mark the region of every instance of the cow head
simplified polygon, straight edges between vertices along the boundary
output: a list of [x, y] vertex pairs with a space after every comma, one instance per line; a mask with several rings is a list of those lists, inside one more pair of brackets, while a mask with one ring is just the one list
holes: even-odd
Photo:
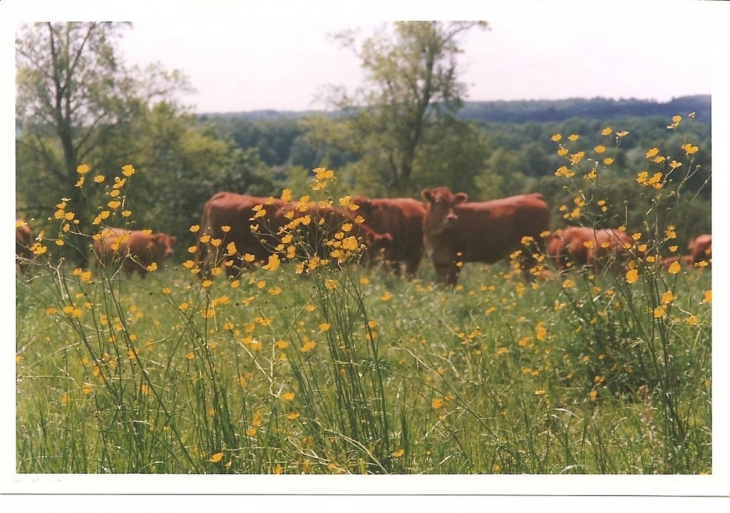
[[367, 219], [367, 218], [372, 212], [373, 207], [372, 202], [369, 198], [362, 196], [354, 196], [351, 200], [353, 204], [357, 205], [359, 208], [359, 212], [363, 217]]
[[176, 242], [176, 237], [163, 233], [157, 233], [151, 236], [152, 253], [158, 258], [162, 259], [171, 257], [174, 252], [172, 245]]
[[422, 195], [427, 202], [427, 213], [425, 222], [432, 233], [438, 233], [446, 229], [452, 228], [457, 224], [458, 218], [454, 208], [469, 199], [465, 193], [453, 193], [446, 187], [438, 187], [430, 190], [423, 190]]
[[381, 234], [368, 229], [365, 233], [365, 243], [367, 247], [367, 255], [371, 262], [375, 261], [381, 253], [388, 259], [392, 253], [393, 241], [393, 236], [389, 233]]

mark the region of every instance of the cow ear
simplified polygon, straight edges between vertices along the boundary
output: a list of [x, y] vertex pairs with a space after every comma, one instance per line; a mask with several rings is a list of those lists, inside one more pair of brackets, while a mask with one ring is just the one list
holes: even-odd
[[430, 190], [424, 189], [422, 192], [422, 197], [430, 203], [434, 203], [434, 199], [433, 195]]
[[461, 192], [454, 195], [453, 204], [454, 206], [458, 205], [467, 201], [468, 197], [465, 193]]

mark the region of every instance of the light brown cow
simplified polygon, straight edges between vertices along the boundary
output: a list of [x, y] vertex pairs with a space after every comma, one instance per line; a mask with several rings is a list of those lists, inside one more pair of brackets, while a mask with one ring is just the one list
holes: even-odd
[[101, 231], [99, 238], [93, 241], [93, 248], [99, 267], [106, 267], [115, 261], [121, 261], [121, 267], [128, 278], [136, 270], [142, 278], [146, 277], [149, 268], [153, 263], [159, 264], [173, 254], [173, 245], [177, 237], [163, 233], [150, 233], [138, 230], [128, 230], [117, 228], [106, 228]]
[[[213, 266], [223, 264], [229, 276], [238, 273], [243, 264], [241, 256], [246, 254], [253, 255], [253, 262], [264, 262], [273, 254], [286, 252], [281, 246], [280, 230], [296, 218], [302, 219], [309, 215], [310, 223], [300, 225], [299, 232], [306, 244], [321, 258], [327, 258], [331, 249], [321, 243], [333, 236], [344, 223], [352, 225], [349, 234], [359, 238], [368, 247], [368, 255], [373, 256], [383, 248], [389, 254], [392, 237], [388, 234], [378, 234], [364, 223], [355, 223], [353, 216], [346, 211], [328, 206], [323, 208], [313, 202], [301, 207], [298, 202], [286, 203], [279, 199], [258, 197], [227, 192], [220, 192], [211, 197], [205, 205], [201, 221], [196, 256], [196, 262], [206, 274]], [[222, 241], [217, 255], [208, 245], [201, 242], [201, 237], [207, 236]], [[230, 255], [226, 249], [230, 243], [234, 243], [235, 253]], [[222, 231], [225, 226], [229, 227], [227, 232]], [[304, 256], [299, 250], [297, 256]], [[258, 226], [252, 231], [251, 226]]]
[[548, 241], [547, 248], [548, 255], [557, 269], [562, 270], [572, 266], [587, 266], [599, 271], [616, 263], [625, 262], [629, 255], [628, 250], [633, 244], [633, 240], [625, 232], [615, 229], [596, 229], [588, 227], [572, 226], [553, 233]]
[[408, 279], [412, 279], [415, 275], [423, 256], [423, 221], [426, 211], [426, 207], [423, 202], [409, 198], [371, 199], [360, 196], [352, 197], [352, 202], [359, 206], [358, 212], [373, 230], [380, 233], [390, 233], [393, 238], [393, 245], [390, 259], [391, 269], [398, 275], [401, 269], [401, 263], [405, 262], [405, 274]]
[[33, 238], [30, 228], [24, 219], [16, 219], [16, 263], [20, 274], [26, 274], [30, 265], [30, 261], [33, 255], [31, 248], [33, 244]]
[[453, 193], [445, 186], [421, 192], [427, 203], [427, 210], [424, 219], [424, 247], [435, 268], [437, 284], [445, 282], [455, 286], [461, 268], [459, 263], [477, 262], [494, 263], [504, 258], [517, 249], [523, 249], [523, 268], [525, 272], [534, 260], [529, 251], [525, 251], [522, 241], [525, 236], [532, 237], [540, 250], [545, 246], [541, 234], [549, 230], [550, 213], [546, 200], [538, 193], [515, 196], [484, 202], [467, 202], [467, 195], [463, 193]]
[[695, 266], [703, 262], [711, 263], [712, 255], [712, 234], [701, 234], [696, 237], [689, 243], [688, 247], [689, 253]]

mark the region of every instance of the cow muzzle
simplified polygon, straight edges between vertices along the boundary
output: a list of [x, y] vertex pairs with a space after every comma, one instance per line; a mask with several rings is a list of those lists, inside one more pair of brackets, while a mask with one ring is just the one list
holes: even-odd
[[456, 226], [458, 220], [458, 216], [454, 214], [450, 214], [445, 217], [444, 220], [443, 224], [445, 228], [452, 228]]

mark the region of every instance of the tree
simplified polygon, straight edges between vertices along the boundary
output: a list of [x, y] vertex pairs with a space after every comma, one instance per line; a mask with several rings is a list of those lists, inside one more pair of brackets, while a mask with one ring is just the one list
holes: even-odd
[[[330, 106], [342, 112], [343, 118], [320, 117], [312, 119], [308, 125], [310, 144], [326, 143], [359, 156], [368, 172], [380, 176], [389, 191], [400, 194], [413, 191], [413, 176], [419, 157], [419, 149], [425, 140], [437, 138], [436, 134], [446, 126], [455, 122], [454, 115], [462, 106], [467, 86], [459, 81], [457, 57], [462, 51], [459, 46], [459, 38], [471, 28], [487, 28], [486, 22], [395, 22], [392, 34], [383, 29], [365, 40], [360, 47], [352, 30], [334, 36], [341, 45], [353, 51], [359, 58], [366, 77], [364, 83], [351, 97], [343, 88], [333, 87], [326, 99]], [[422, 170], [428, 166], [421, 164]]]
[[[136, 68], [127, 69], [114, 44], [130, 23], [91, 22], [87, 23], [39, 23], [22, 26], [16, 38], [16, 60], [17, 80], [16, 121], [21, 131], [18, 141], [18, 163], [16, 169], [19, 203], [24, 205], [30, 214], [40, 214], [50, 209], [62, 197], [68, 198], [69, 209], [73, 209], [82, 229], [89, 217], [89, 206], [84, 202], [82, 189], [75, 186], [78, 179], [77, 169], [80, 164], [95, 165], [121, 159], [131, 162], [133, 148], [128, 144], [134, 120], [144, 113], [150, 102], [171, 98], [172, 92], [187, 89], [187, 80], [179, 71], [167, 72], [156, 64], [143, 71]], [[39, 180], [43, 180], [44, 189], [53, 193], [53, 200], [37, 192]], [[86, 262], [86, 251], [77, 251], [74, 257], [81, 265]], [[70, 244], [80, 250], [84, 249], [78, 244]]]

